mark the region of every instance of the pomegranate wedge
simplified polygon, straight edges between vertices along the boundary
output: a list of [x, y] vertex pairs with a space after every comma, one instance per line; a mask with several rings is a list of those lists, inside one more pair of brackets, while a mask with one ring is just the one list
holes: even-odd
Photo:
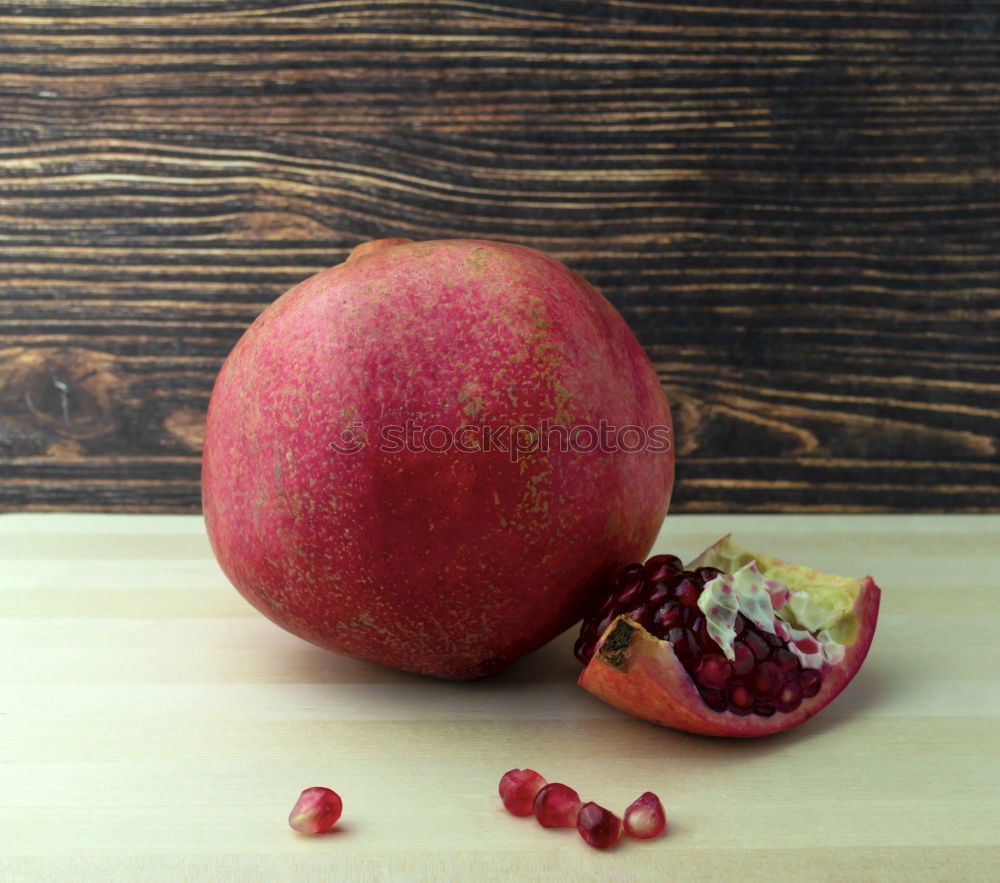
[[830, 703], [852, 679], [867, 655], [876, 626], [881, 591], [870, 576], [857, 580], [823, 573], [741, 549], [727, 535], [684, 568], [675, 556], [661, 555], [623, 569], [601, 607], [584, 623], [574, 652], [585, 666], [578, 684], [615, 707], [651, 722], [700, 734], [735, 737], [752, 737], [784, 731], [805, 721]]

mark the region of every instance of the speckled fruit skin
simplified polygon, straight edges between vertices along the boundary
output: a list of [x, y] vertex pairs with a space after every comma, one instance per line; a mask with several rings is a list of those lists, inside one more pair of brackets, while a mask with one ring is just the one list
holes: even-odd
[[[388, 666], [453, 679], [473, 679], [500, 671], [575, 623], [618, 567], [647, 554], [666, 512], [673, 481], [673, 452], [533, 452], [516, 462], [504, 451], [388, 452], [379, 437], [386, 427], [407, 422], [444, 427], [598, 423], [670, 427], [669, 408], [650, 363], [621, 316], [594, 288], [554, 259], [530, 248], [493, 242], [383, 240], [358, 246], [346, 262], [303, 281], [266, 309], [238, 342], [219, 373], [209, 407], [203, 462], [203, 506], [209, 537], [224, 572], [247, 600], [280, 626], [318, 645]], [[358, 423], [367, 444], [358, 454], [339, 453], [330, 446]]]

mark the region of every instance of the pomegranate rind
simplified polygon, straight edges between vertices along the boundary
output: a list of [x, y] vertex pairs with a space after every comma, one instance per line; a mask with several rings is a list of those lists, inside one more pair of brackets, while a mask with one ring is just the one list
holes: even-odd
[[728, 711], [716, 712], [706, 705], [691, 678], [675, 654], [670, 641], [659, 639], [625, 616], [616, 617], [599, 639], [593, 658], [580, 675], [578, 684], [614, 707], [652, 723], [702, 735], [744, 738], [768, 735], [788, 730], [816, 715], [844, 689], [865, 661], [874, 635], [882, 591], [870, 576], [855, 580], [835, 576], [741, 550], [726, 536], [688, 566], [716, 566], [723, 570], [755, 560], [762, 572], [810, 595], [810, 599], [828, 606], [840, 637], [849, 637], [841, 663], [823, 668], [823, 683], [817, 695], [803, 700], [795, 711], [766, 717], [755, 715], [739, 716]]

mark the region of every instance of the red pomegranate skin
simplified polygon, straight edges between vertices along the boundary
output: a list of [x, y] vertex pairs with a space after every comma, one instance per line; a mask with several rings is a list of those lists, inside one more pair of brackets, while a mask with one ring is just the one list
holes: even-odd
[[[203, 507], [209, 537], [223, 571], [248, 601], [283, 628], [322, 647], [397, 668], [453, 679], [472, 679], [498, 672], [577, 622], [618, 568], [647, 554], [665, 514], [673, 481], [673, 446], [661, 452], [535, 451], [516, 460], [501, 449], [445, 452], [387, 449], [380, 436], [387, 427], [413, 425], [446, 427], [560, 424], [670, 426], [669, 406], [644, 352], [620, 315], [593, 287], [553, 258], [524, 246], [472, 240], [384, 240], [359, 246], [346, 262], [304, 280], [264, 310], [236, 345], [218, 374], [209, 407], [203, 461]], [[354, 427], [367, 442], [352, 455], [333, 449]], [[443, 433], [427, 439], [440, 448]]]

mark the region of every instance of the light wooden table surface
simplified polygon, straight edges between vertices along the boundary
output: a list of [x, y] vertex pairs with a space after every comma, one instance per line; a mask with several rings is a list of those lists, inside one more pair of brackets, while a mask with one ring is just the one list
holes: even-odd
[[[847, 575], [873, 574], [883, 587], [883, 612], [869, 660], [850, 688], [818, 718], [789, 733], [752, 742], [714, 740], [666, 730], [626, 717], [577, 688], [569, 633], [492, 681], [457, 685], [389, 671], [327, 653], [281, 631], [248, 606], [226, 582], [211, 555], [199, 518], [167, 516], [7, 515], [0, 517], [0, 878], [129, 880], [472, 879], [744, 880], [762, 879], [996, 879], [1000, 865], [1000, 699], [996, 608], [1000, 518], [985, 516], [670, 516], [656, 548], [689, 557], [729, 530], [746, 546]], [[500, 774], [514, 765], [531, 767], [618, 811], [646, 788], [661, 794], [672, 826], [669, 836], [647, 844], [625, 841], [606, 854], [591, 849], [572, 831], [548, 831], [502, 811], [495, 790]], [[298, 791], [314, 784], [336, 788], [346, 803], [341, 833], [317, 838], [297, 836], [285, 820]]]

